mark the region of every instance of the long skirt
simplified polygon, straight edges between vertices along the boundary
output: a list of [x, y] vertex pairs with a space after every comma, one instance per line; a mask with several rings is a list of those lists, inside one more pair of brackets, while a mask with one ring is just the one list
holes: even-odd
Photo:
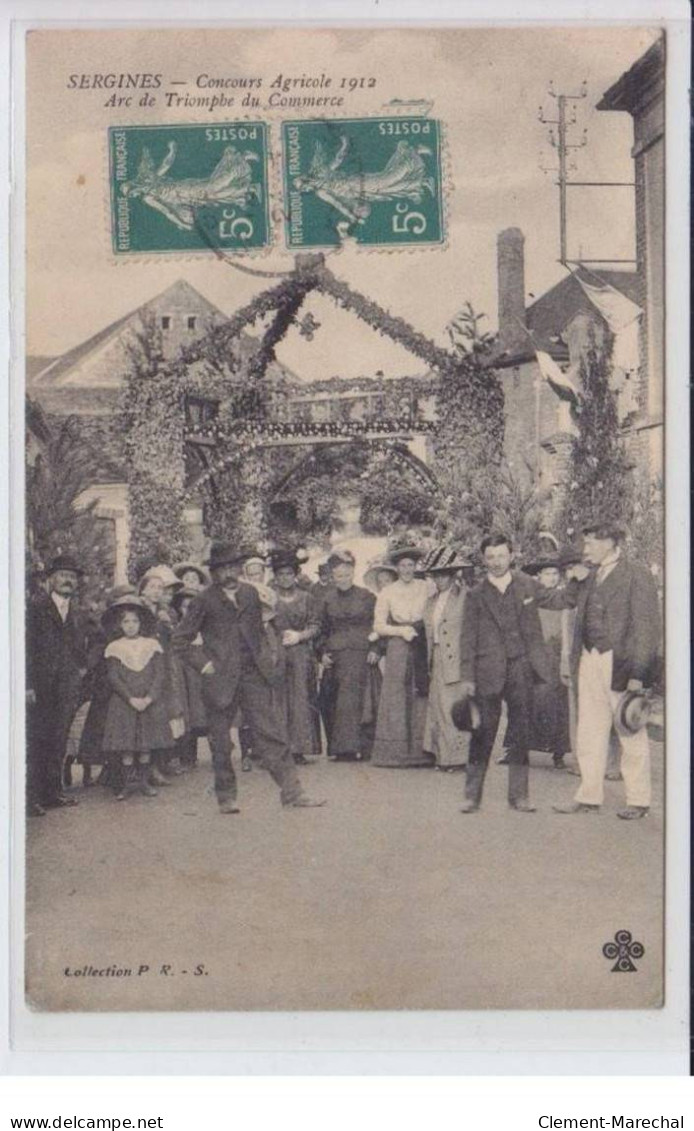
[[552, 685], [545, 683], [536, 683], [533, 692], [533, 720], [531, 749], [559, 755], [564, 754], [571, 750], [569, 699], [569, 688], [562, 684]]
[[366, 761], [371, 759], [376, 728], [383, 678], [380, 665], [368, 665], [362, 715], [362, 732], [363, 736], [362, 753]]
[[321, 708], [328, 745], [328, 754], [332, 757], [352, 756], [358, 753], [367, 753], [370, 746], [369, 731], [363, 724], [365, 696], [368, 676], [367, 648], [335, 650], [331, 653], [333, 664], [325, 670], [321, 682]]
[[415, 656], [414, 649], [418, 641], [408, 642], [400, 637], [390, 637], [388, 641], [384, 678], [381, 692], [375, 738], [372, 754], [373, 765], [388, 767], [399, 767], [432, 765], [432, 756], [422, 750], [428, 698], [418, 690], [415, 678]]
[[440, 656], [440, 645], [434, 644], [433, 648], [429, 696], [424, 735], [424, 749], [434, 754], [438, 766], [447, 768], [467, 764], [471, 734], [457, 730], [451, 719], [451, 709], [454, 703], [461, 698], [461, 682], [445, 683]]
[[[562, 684], [554, 684], [539, 682], [533, 686], [533, 709], [529, 747], [532, 751], [563, 755], [574, 749], [571, 733], [571, 713], [569, 688]], [[509, 724], [503, 744], [506, 749], [511, 749], [514, 744], [513, 730]]]
[[285, 649], [285, 690], [284, 699], [291, 754], [301, 754], [305, 756], [318, 756], [320, 752], [320, 734], [316, 684], [315, 663], [311, 644], [300, 643]]

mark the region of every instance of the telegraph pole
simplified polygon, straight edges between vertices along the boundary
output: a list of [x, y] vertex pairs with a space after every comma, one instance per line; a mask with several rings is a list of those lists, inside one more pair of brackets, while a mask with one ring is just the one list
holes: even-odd
[[[560, 247], [559, 262], [566, 267], [568, 263], [585, 264], [636, 263], [634, 259], [568, 259], [568, 248], [567, 189], [575, 187], [634, 187], [634, 182], [611, 182], [595, 181], [585, 182], [569, 180], [569, 172], [575, 171], [576, 166], [569, 158], [569, 151], [584, 148], [587, 144], [587, 131], [585, 127], [579, 141], [570, 141], [570, 130], [577, 122], [575, 104], [585, 99], [587, 95], [587, 84], [584, 80], [577, 94], [556, 93], [552, 81], [548, 86], [548, 95], [555, 100], [557, 107], [557, 118], [546, 117], [543, 107], [539, 107], [538, 120], [544, 124], [550, 126], [549, 137], [550, 143], [557, 153], [558, 169], [543, 169], [544, 172], [554, 172], [557, 176], [556, 184], [559, 189]], [[566, 115], [571, 103], [570, 117]]]

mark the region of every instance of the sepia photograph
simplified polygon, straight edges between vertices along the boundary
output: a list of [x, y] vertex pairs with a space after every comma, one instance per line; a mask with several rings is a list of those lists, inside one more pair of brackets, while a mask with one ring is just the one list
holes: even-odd
[[25, 534], [25, 892], [25, 1006], [36, 1013], [259, 1011], [657, 1010], [666, 1002], [665, 965], [665, 325], [665, 98], [669, 45], [662, 25], [630, 23], [532, 27], [43, 27], [26, 31]]

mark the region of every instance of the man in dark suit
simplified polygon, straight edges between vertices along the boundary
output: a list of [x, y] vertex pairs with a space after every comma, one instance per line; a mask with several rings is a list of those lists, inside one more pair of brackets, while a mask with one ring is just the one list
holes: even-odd
[[476, 698], [480, 713], [480, 725], [471, 738], [463, 812], [470, 813], [479, 809], [488, 764], [499, 724], [502, 700], [506, 701], [513, 742], [509, 754], [508, 801], [511, 808], [523, 812], [535, 811], [528, 799], [528, 752], [532, 711], [533, 680], [547, 678], [547, 663], [533, 580], [511, 570], [512, 544], [505, 534], [491, 534], [482, 541], [481, 550], [487, 572], [486, 579], [468, 594], [463, 617], [461, 651], [462, 693]]
[[74, 607], [80, 577], [83, 571], [72, 558], [63, 555], [55, 558], [47, 571], [47, 593], [39, 595], [28, 604], [26, 618], [27, 716], [27, 812], [31, 815], [42, 815], [46, 808], [59, 808], [76, 805], [76, 799], [63, 793], [62, 774], [70, 726], [79, 703], [81, 683], [87, 668], [86, 649], [87, 641], [86, 626]]
[[[239, 582], [245, 555], [228, 544], [213, 543], [207, 563], [213, 583], [192, 601], [183, 619], [173, 632], [174, 647], [183, 660], [201, 673], [218, 803], [222, 813], [236, 813], [237, 782], [231, 759], [230, 727], [240, 707], [250, 732], [253, 752], [280, 787], [282, 805], [286, 807], [311, 807], [324, 804], [304, 796], [288, 744], [284, 720], [274, 685], [277, 673], [266, 633], [262, 623], [260, 599], [255, 587]], [[202, 647], [190, 647], [199, 634], [202, 639]]]
[[[625, 691], [641, 691], [652, 684], [656, 671], [661, 634], [661, 618], [655, 582], [645, 566], [629, 560], [622, 547], [624, 532], [615, 522], [596, 520], [584, 526], [583, 565], [573, 566], [570, 584], [562, 591], [551, 592], [537, 599], [547, 607], [576, 607], [576, 615], [571, 653], [571, 669], [578, 682], [578, 710], [576, 750], [582, 782], [572, 803], [553, 807], [560, 813], [597, 812], [603, 800], [603, 782], [616, 709]], [[626, 792], [626, 807], [617, 813], [622, 819], [634, 820], [648, 813], [650, 805], [650, 749], [646, 727], [632, 734], [619, 733], [622, 775]]]

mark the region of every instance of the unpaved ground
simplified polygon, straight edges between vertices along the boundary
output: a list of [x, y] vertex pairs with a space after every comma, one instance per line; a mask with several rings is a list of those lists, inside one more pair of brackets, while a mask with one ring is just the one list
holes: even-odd
[[[81, 806], [28, 822], [28, 997], [41, 1009], [379, 1009], [645, 1007], [659, 1004], [661, 981], [662, 860], [662, 747], [654, 744], [655, 806], [647, 820], [622, 823], [614, 814], [623, 800], [622, 785], [608, 783], [606, 804], [600, 815], [562, 817], [551, 812], [551, 803], [571, 797], [577, 779], [547, 768], [548, 758], [536, 756], [530, 784], [537, 815], [509, 812], [505, 800], [505, 769], [491, 765], [483, 809], [471, 817], [458, 813], [464, 778], [423, 769], [402, 771], [320, 761], [301, 772], [311, 793], [328, 798], [325, 809], [283, 811], [272, 781], [258, 769], [241, 776], [240, 816], [220, 816], [210, 792], [211, 774], [205, 756], [199, 768], [150, 801], [139, 797], [118, 805], [103, 789], [78, 790]], [[613, 973], [601, 947], [620, 929], [627, 929], [647, 948], [636, 973]], [[108, 968], [131, 969], [131, 976], [75, 976], [83, 967]]]

